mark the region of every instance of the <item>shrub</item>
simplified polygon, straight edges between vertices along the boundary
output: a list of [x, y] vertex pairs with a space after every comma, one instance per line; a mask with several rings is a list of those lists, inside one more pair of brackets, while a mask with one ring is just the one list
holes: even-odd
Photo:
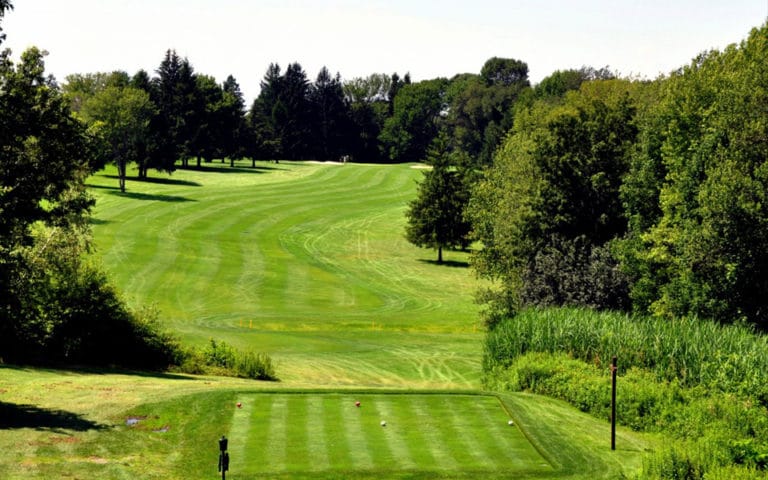
[[270, 356], [264, 353], [258, 353], [250, 351], [240, 351], [225, 342], [210, 339], [209, 343], [204, 349], [189, 349], [185, 352], [184, 357], [178, 368], [181, 372], [193, 374], [212, 374], [254, 379], [275, 381], [277, 378], [274, 366]]
[[522, 304], [537, 306], [581, 306], [599, 309], [628, 310], [630, 305], [628, 280], [619, 268], [618, 262], [612, 256], [608, 245], [592, 246], [584, 236], [571, 240], [553, 236], [547, 246], [539, 250], [524, 270], [520, 293]]

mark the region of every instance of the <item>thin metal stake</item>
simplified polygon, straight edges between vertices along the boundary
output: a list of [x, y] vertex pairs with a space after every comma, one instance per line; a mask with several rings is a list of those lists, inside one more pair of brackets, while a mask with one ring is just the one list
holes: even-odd
[[611, 451], [616, 449], [615, 443], [616, 429], [616, 396], [617, 366], [617, 357], [613, 355], [611, 367], [612, 377], [611, 405]]

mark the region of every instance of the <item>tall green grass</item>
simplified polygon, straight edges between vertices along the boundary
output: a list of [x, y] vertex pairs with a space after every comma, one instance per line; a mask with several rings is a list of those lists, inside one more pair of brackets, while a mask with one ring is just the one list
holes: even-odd
[[768, 477], [768, 346], [765, 336], [740, 325], [722, 325], [690, 318], [673, 321], [575, 309], [531, 309], [505, 320], [487, 335], [483, 364], [485, 387], [499, 390], [528, 391], [562, 399], [600, 418], [610, 419], [610, 376], [608, 365], [613, 354], [619, 357], [618, 422], [637, 430], [657, 432], [673, 440], [647, 459], [642, 478], [683, 479], [744, 478], [755, 479]]
[[755, 398], [768, 405], [768, 337], [742, 325], [723, 325], [694, 318], [670, 320], [650, 317], [639, 317], [581, 309], [529, 309], [503, 322], [487, 335], [483, 363], [485, 372], [509, 365], [516, 358], [528, 352], [564, 352], [574, 359], [606, 366], [614, 355], [618, 356], [621, 372], [632, 366], [649, 370], [660, 380], [669, 381], [674, 380], [687, 387], [698, 386]]

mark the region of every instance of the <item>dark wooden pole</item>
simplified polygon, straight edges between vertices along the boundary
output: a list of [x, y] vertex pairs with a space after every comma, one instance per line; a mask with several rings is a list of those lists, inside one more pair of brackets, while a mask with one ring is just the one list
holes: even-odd
[[615, 450], [616, 422], [616, 391], [617, 369], [617, 357], [613, 355], [611, 367], [612, 379], [611, 402], [611, 450]]

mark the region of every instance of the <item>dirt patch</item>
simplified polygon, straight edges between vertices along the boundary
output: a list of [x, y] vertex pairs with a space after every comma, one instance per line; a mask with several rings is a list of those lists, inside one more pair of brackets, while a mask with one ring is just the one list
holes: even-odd
[[78, 438], [73, 436], [66, 436], [64, 437], [51, 437], [50, 440], [50, 444], [74, 444], [79, 443], [82, 441]]
[[95, 456], [90, 456], [89, 458], [88, 456], [88, 461], [95, 464], [101, 464], [101, 465], [110, 463], [108, 462], [110, 461], [106, 459], [101, 457]]

